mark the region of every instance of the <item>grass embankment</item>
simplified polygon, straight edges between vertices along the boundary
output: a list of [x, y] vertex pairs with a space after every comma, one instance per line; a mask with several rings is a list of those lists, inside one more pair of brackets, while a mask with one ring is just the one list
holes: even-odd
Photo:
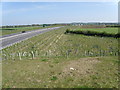
[[74, 34], [81, 34], [89, 36], [93, 36], [106, 37], [110, 37], [119, 38], [120, 37], [120, 33], [118, 33], [118, 28], [100, 28], [102, 29], [98, 28], [100, 29], [79, 29], [73, 30], [67, 29], [65, 33], [66, 35], [67, 33]]
[[3, 88], [26, 88], [24, 87], [33, 88], [47, 88], [45, 87], [52, 88], [58, 88], [56, 87], [65, 88], [71, 87], [78, 88], [89, 88], [87, 87], [100, 88], [102, 87], [107, 88], [118, 88], [118, 79], [119, 75], [118, 70], [118, 47], [118, 43], [117, 39], [113, 38], [102, 37], [95, 37], [79, 35], [71, 34], [64, 34], [67, 28], [76, 29], [76, 27], [65, 27], [60, 29], [48, 32], [45, 33], [38, 36], [36, 36], [20, 43], [7, 48], [2, 50], [2, 56], [3, 62], [2, 66], [3, 70]]
[[53, 27], [57, 27], [59, 25], [54, 25], [56, 26], [52, 26], [40, 27], [24, 27], [10, 28], [2, 28], [0, 29], [1, 35], [0, 36], [11, 34], [20, 32], [25, 31], [30, 31], [40, 29]]

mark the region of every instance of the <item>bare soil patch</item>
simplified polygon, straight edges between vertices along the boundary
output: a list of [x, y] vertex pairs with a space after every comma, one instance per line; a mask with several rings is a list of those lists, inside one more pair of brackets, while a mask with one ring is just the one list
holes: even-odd
[[79, 60], [73, 60], [66, 63], [63, 67], [62, 73], [61, 76], [62, 77], [74, 76], [81, 77], [89, 75], [94, 74], [94, 65], [98, 63], [100, 63], [99, 58], [94, 58], [88, 57], [90, 58], [82, 58]]

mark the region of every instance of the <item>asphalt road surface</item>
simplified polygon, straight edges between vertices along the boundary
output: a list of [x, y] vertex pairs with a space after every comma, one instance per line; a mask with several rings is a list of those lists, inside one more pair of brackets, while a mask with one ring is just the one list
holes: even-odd
[[55, 27], [43, 29], [36, 30], [23, 33], [20, 33], [19, 35], [19, 33], [11, 35], [8, 35], [4, 37], [0, 38], [0, 43], [1, 47], [0, 45], [0, 50], [1, 50], [12, 45], [16, 43], [18, 43], [22, 41], [30, 38], [37, 35], [41, 34], [45, 32], [47, 32], [51, 30], [55, 30], [59, 28], [64, 27], [62, 26], [58, 27]]

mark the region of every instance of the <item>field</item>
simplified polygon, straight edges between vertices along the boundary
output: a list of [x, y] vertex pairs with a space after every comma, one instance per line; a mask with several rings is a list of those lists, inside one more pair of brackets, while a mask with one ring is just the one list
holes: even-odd
[[117, 34], [118, 32], [118, 28], [81, 28], [79, 29], [75, 29], [77, 30], [90, 31], [103, 32], [114, 34]]
[[[65, 30], [69, 28], [74, 30], [79, 29], [79, 27], [73, 26], [67, 26], [56, 30], [52, 31], [39, 35], [27, 40], [20, 43], [4, 49], [2, 51], [2, 56], [3, 62], [2, 60], [3, 76], [3, 88], [118, 88], [118, 81], [119, 83], [118, 76], [119, 78], [118, 65], [119, 61], [118, 60], [118, 54], [119, 50], [118, 45], [118, 39], [105, 37], [97, 37], [80, 35], [70, 34], [64, 34]], [[116, 33], [116, 29], [112, 28], [110, 32], [115, 33]]]
[[[14, 33], [16, 33], [24, 31], [30, 31], [40, 29], [53, 27], [56, 27], [54, 26], [41, 27], [37, 27], [39, 26], [35, 27], [33, 26], [31, 27], [23, 27], [9, 28], [0, 28], [0, 32], [2, 32], [0, 36], [6, 35]], [[57, 25], [56, 24], [56, 26], [57, 26]]]

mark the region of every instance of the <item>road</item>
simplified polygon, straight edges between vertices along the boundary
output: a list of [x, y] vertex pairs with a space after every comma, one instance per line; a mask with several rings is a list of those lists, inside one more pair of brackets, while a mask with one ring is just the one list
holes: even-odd
[[11, 46], [16, 43], [18, 43], [24, 40], [28, 39], [32, 37], [43, 33], [46, 32], [53, 30], [55, 30], [59, 28], [64, 27], [62, 26], [58, 27], [55, 27], [43, 29], [36, 30], [23, 33], [18, 34], [20, 33], [16, 34], [8, 35], [5, 37], [0, 38], [0, 43], [1, 47], [0, 45], [0, 50], [1, 50], [7, 47]]

